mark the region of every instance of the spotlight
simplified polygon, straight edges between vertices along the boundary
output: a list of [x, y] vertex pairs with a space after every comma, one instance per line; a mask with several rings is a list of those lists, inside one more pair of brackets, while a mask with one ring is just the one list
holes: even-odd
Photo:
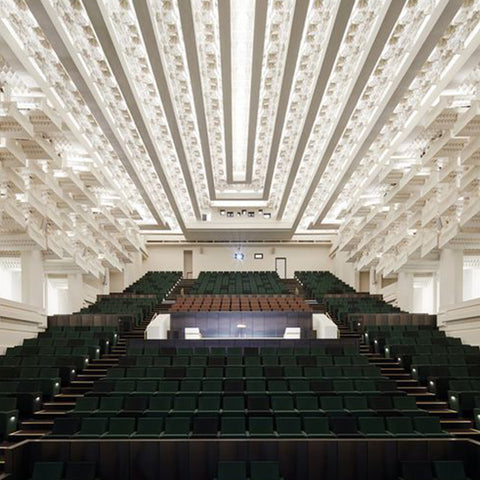
[[253, 211], [249, 211], [248, 213], [248, 217], [252, 218], [253, 217], [255, 216], [255, 212]]
[[226, 216], [230, 218], [234, 216], [234, 212], [232, 211], [228, 211], [227, 213], [226, 211]]
[[247, 214], [247, 210], [246, 209], [242, 209], [241, 213], [242, 215], [246, 215]]
[[269, 213], [265, 212], [263, 215], [265, 219], [270, 219], [271, 217], [271, 213]]
[[225, 209], [221, 209], [219, 213], [221, 213], [219, 214], [223, 216], [226, 215], [226, 211]]
[[238, 261], [243, 261], [245, 257], [243, 252], [235, 252], [234, 255], [234, 259]]

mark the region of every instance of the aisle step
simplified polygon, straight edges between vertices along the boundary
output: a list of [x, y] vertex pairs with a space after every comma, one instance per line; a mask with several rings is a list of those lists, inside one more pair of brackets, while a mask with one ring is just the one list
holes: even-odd
[[17, 431], [12, 433], [8, 436], [9, 440], [16, 442], [25, 440], [30, 439], [35, 439], [42, 438], [49, 431], [39, 430], [40, 431], [32, 430], [19, 430]]

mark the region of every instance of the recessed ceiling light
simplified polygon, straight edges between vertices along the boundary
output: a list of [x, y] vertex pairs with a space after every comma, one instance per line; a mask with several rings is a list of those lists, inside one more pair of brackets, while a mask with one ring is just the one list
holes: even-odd
[[244, 253], [242, 252], [235, 252], [234, 255], [234, 259], [238, 261], [243, 261], [245, 257]]

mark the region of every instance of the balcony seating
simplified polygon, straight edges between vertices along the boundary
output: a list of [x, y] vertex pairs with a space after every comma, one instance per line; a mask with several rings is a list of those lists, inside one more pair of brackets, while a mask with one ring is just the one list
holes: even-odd
[[272, 295], [268, 296], [251, 296], [217, 295], [215, 296], [207, 295], [201, 296], [187, 296], [179, 297], [176, 302], [170, 309], [170, 313], [185, 312], [205, 312], [228, 311], [236, 312], [245, 311], [251, 311], [294, 312], [312, 312], [311, 308], [301, 297]]
[[[224, 294], [231, 295], [276, 295], [288, 293], [281, 281], [277, 273], [269, 271], [263, 272], [219, 272], [209, 271], [200, 273], [191, 293], [195, 295], [220, 295]], [[242, 299], [239, 299], [240, 304]]]

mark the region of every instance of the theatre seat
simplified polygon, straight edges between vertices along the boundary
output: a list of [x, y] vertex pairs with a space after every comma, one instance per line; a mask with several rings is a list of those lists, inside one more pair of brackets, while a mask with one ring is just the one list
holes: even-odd
[[414, 417], [413, 421], [415, 430], [425, 437], [449, 437], [451, 436], [447, 431], [442, 430], [439, 417], [423, 416], [421, 417]]
[[160, 438], [163, 431], [164, 419], [160, 417], [158, 418], [152, 418], [144, 417], [138, 419], [137, 430], [132, 436], [132, 438], [155, 439]]
[[70, 438], [78, 432], [80, 428], [80, 419], [74, 417], [69, 418], [55, 418], [51, 433], [47, 436], [50, 438]]
[[433, 468], [436, 476], [438, 480], [469, 480], [465, 473], [464, 466], [462, 461], [433, 461]]
[[330, 431], [328, 418], [324, 417], [304, 417], [303, 422], [303, 429], [307, 436], [313, 438], [327, 438], [334, 437], [333, 433]]
[[61, 480], [63, 476], [64, 466], [63, 462], [36, 462], [34, 465], [33, 471], [31, 479], [34, 480]]
[[215, 480], [247, 480], [247, 473], [246, 462], [233, 461], [231, 462], [219, 462], [218, 467], [218, 471], [217, 476]]
[[116, 418], [111, 418], [109, 422], [109, 426], [108, 431], [102, 438], [120, 439], [124, 439], [129, 438], [135, 433], [136, 422], [135, 418], [118, 417]]
[[368, 438], [370, 437], [377, 438], [391, 438], [392, 434], [386, 431], [384, 419], [381, 417], [361, 417], [358, 419], [359, 425], [359, 431]]
[[17, 425], [19, 416], [19, 412], [17, 408], [17, 399], [12, 397], [0, 397], [0, 438], [4, 438], [17, 429]]
[[75, 434], [73, 438], [99, 438], [103, 436], [107, 432], [108, 428], [108, 418], [84, 418], [81, 424], [81, 428], [78, 433]]
[[256, 461], [250, 463], [250, 480], [281, 480], [279, 466], [280, 465], [276, 462], [262, 461], [254, 462]]
[[356, 418], [352, 417], [330, 417], [329, 422], [331, 431], [338, 437], [361, 437], [362, 435], [358, 430], [357, 426], [357, 422]]
[[92, 462], [69, 462], [66, 466], [65, 480], [96, 480], [96, 464]]
[[248, 424], [248, 431], [250, 437], [271, 437], [275, 436], [274, 430], [273, 417], [249, 417]]
[[179, 437], [188, 438], [190, 435], [190, 417], [167, 417], [165, 420], [165, 427], [163, 435], [164, 438], [173, 437]]
[[276, 431], [279, 437], [304, 437], [305, 435], [302, 430], [300, 417], [276, 417]]
[[412, 461], [410, 462], [402, 462], [401, 467], [402, 475], [401, 480], [434, 480], [434, 478], [430, 462], [420, 461]]
[[223, 416], [221, 420], [219, 437], [231, 438], [240, 437], [246, 437], [246, 421], [244, 416], [227, 417]]

